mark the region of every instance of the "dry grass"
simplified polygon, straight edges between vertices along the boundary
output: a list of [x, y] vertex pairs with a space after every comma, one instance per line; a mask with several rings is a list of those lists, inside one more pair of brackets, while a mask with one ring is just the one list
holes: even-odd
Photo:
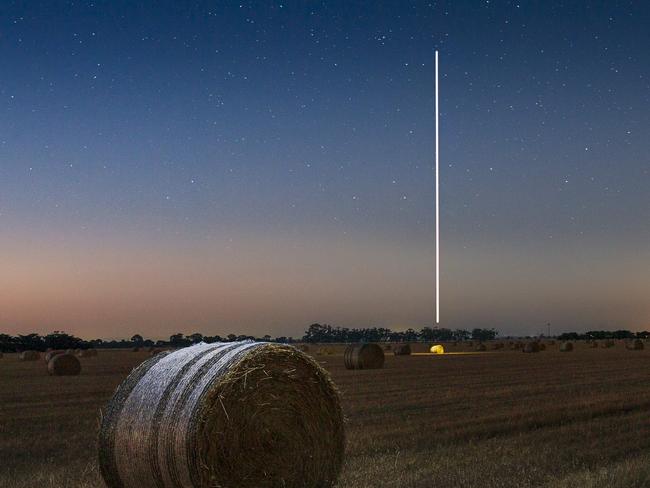
[[[468, 487], [623, 488], [650, 486], [650, 389], [650, 350], [629, 352], [621, 342], [610, 349], [593, 349], [576, 342], [573, 354], [560, 354], [556, 345], [538, 354], [527, 355], [517, 351], [504, 350], [478, 353], [400, 357], [387, 356], [384, 370], [347, 371], [343, 366], [342, 347], [335, 347], [335, 355], [316, 358], [331, 372], [342, 393], [348, 433], [346, 459], [339, 487], [382, 488]], [[101, 352], [97, 359], [83, 360], [82, 374], [75, 377], [48, 377], [43, 362], [19, 362], [14, 354], [5, 354], [0, 370], [0, 487], [102, 487], [95, 461], [95, 437], [99, 409], [130, 370], [149, 355], [145, 352]]]

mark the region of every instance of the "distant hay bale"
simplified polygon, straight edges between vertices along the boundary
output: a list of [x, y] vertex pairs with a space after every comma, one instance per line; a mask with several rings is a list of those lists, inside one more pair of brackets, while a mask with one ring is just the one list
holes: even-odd
[[44, 355], [44, 360], [47, 364], [55, 355], [65, 354], [65, 351], [61, 350], [51, 350]]
[[334, 353], [334, 349], [331, 347], [320, 347], [322, 348], [318, 348], [316, 352], [317, 355], [333, 355]]
[[377, 344], [355, 344], [347, 347], [344, 353], [344, 364], [346, 368], [351, 370], [360, 369], [379, 369], [383, 367], [385, 359], [383, 350]]
[[612, 340], [606, 340], [601, 343], [602, 348], [611, 348], [615, 346], [615, 342]]
[[19, 360], [22, 361], [34, 361], [39, 359], [40, 355], [37, 351], [30, 350], [26, 350], [19, 354]]
[[524, 345], [523, 350], [523, 352], [528, 353], [535, 353], [540, 352], [540, 346], [538, 342], [532, 341], [534, 342], [528, 342]]
[[395, 356], [406, 355], [411, 355], [411, 349], [410, 344], [398, 344], [393, 347], [393, 352]]
[[574, 348], [573, 343], [566, 341], [567, 342], [562, 342], [559, 349], [561, 353], [562, 352], [569, 352], [573, 351]]
[[438, 345], [434, 345], [430, 347], [430, 352], [434, 354], [443, 354], [445, 353], [444, 346], [439, 344]]
[[486, 351], [487, 349], [486, 345], [482, 343], [478, 343], [475, 348], [475, 351], [479, 352]]
[[643, 342], [639, 339], [637, 339], [630, 341], [626, 342], [626, 348], [630, 350], [643, 350], [644, 346]]
[[78, 375], [81, 370], [81, 365], [79, 359], [73, 355], [64, 353], [56, 355], [48, 362], [48, 374], [56, 376], [71, 376]]
[[344, 450], [344, 423], [339, 397], [328, 373], [307, 355], [290, 345], [252, 342], [200, 344], [155, 356], [137, 367], [118, 388], [103, 412], [98, 444], [100, 472], [108, 488], [140, 488], [144, 486], [223, 487], [251, 488], [266, 487], [312, 487], [329, 488], [335, 484], [342, 465]]

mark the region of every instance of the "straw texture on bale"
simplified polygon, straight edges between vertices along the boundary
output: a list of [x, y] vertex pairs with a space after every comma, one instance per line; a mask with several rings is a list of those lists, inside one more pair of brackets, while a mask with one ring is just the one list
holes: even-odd
[[523, 350], [523, 352], [528, 353], [535, 353], [540, 351], [540, 346], [538, 342], [528, 342], [524, 345]]
[[328, 374], [309, 356], [288, 345], [248, 342], [199, 344], [172, 352], [164, 352], [149, 359], [136, 368], [118, 388], [104, 410], [99, 438], [99, 465], [101, 474], [108, 488], [224, 487], [233, 488], [317, 487], [328, 488], [335, 484], [343, 461], [344, 441], [343, 417], [338, 394]]
[[411, 355], [411, 348], [409, 344], [398, 344], [393, 347], [393, 352], [395, 356], [402, 355]]
[[61, 350], [51, 350], [44, 355], [44, 360], [47, 364], [55, 355], [65, 354], [65, 351]]
[[37, 351], [27, 350], [29, 351], [23, 351], [19, 356], [19, 360], [22, 361], [34, 361], [39, 359], [40, 355]]
[[431, 353], [438, 354], [444, 354], [444, 349], [443, 345], [438, 345], [440, 344], [431, 346], [430, 351]]
[[630, 350], [643, 350], [644, 346], [643, 342], [639, 339], [635, 339], [635, 340], [627, 342], [626, 344], [626, 348]]
[[475, 351], [479, 352], [488, 350], [484, 343], [478, 343], [475, 348]]
[[78, 375], [81, 370], [81, 365], [79, 360], [75, 355], [67, 354], [57, 354], [48, 363], [48, 374], [56, 376], [71, 376]]
[[354, 370], [357, 369], [379, 369], [383, 367], [385, 359], [383, 350], [377, 344], [355, 344], [347, 347], [344, 353], [344, 362], [346, 369]]
[[562, 342], [559, 349], [562, 352], [569, 352], [573, 351], [573, 343], [569, 342]]

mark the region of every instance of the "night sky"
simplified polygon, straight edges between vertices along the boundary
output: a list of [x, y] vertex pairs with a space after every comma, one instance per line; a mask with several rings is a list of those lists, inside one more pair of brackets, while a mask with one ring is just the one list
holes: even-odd
[[156, 338], [175, 333], [300, 335], [312, 321], [347, 326], [421, 327], [433, 324], [435, 305], [434, 216], [434, 50], [440, 49], [441, 91], [441, 327], [495, 327], [503, 334], [538, 334], [551, 322], [553, 332], [602, 328], [647, 329], [650, 325], [650, 9], [647, 2], [510, 2], [197, 2], [95, 2], [2, 2], [0, 13], [0, 333], [63, 330], [85, 337], [128, 337], [136, 332]]

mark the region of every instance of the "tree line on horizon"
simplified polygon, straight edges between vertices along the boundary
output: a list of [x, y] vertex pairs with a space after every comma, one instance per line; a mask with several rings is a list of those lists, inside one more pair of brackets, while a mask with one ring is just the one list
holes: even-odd
[[[55, 331], [44, 336], [35, 333], [14, 336], [0, 333], [0, 352], [17, 352], [25, 350], [67, 349], [153, 347], [184, 347], [202, 342], [210, 343], [249, 340], [285, 343], [345, 343], [368, 342], [458, 342], [470, 340], [481, 341], [495, 340], [499, 335], [495, 328], [475, 328], [471, 330], [430, 327], [424, 327], [418, 331], [411, 328], [404, 331], [393, 331], [387, 328], [374, 327], [364, 328], [351, 328], [315, 323], [307, 327], [303, 336], [299, 338], [282, 336], [274, 337], [268, 335], [258, 336], [229, 334], [223, 337], [218, 335], [211, 336], [198, 333], [186, 335], [179, 333], [171, 335], [167, 341], [148, 339], [139, 334], [134, 334], [130, 339], [114, 340], [105, 340], [99, 339], [85, 340], [62, 331]], [[557, 340], [589, 340], [646, 338], [650, 337], [650, 331], [634, 332], [626, 330], [614, 331], [590, 331], [583, 333], [570, 332], [557, 335]]]

